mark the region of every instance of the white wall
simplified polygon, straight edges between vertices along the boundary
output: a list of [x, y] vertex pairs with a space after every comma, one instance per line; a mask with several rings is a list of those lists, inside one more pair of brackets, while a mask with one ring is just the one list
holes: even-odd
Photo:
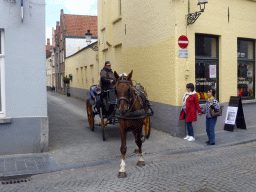
[[6, 117], [16, 118], [25, 117], [46, 117], [47, 115], [46, 77], [46, 71], [45, 42], [45, 0], [39, 0], [33, 1], [34, 3], [28, 1], [24, 1], [24, 22], [21, 21], [21, 6], [19, 0], [15, 3], [11, 3], [6, 0], [2, 0], [0, 3], [0, 29], [4, 29], [5, 37], [5, 64], [6, 110]]
[[[65, 41], [66, 45], [66, 57], [68, 57], [79, 51], [79, 47], [81, 49], [87, 46], [86, 39], [84, 38], [74, 38], [66, 37]], [[92, 39], [92, 43], [96, 42], [98, 40], [96, 39]]]

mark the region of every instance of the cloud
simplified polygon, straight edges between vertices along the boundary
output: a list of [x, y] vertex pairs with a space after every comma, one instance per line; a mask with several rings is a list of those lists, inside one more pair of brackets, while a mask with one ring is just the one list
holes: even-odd
[[97, 0], [46, 0], [46, 38], [52, 38], [52, 27], [56, 28], [56, 21], [60, 21], [60, 10], [62, 9], [64, 10], [64, 14], [69, 14], [88, 15], [97, 15]]
[[97, 15], [97, 0], [64, 0], [64, 5], [68, 11], [69, 10], [71, 13], [72, 14], [89, 15]]
[[53, 26], [49, 26], [47, 27], [46, 28], [46, 44], [47, 42], [47, 38], [50, 38], [51, 45], [52, 43], [52, 27], [55, 27]]

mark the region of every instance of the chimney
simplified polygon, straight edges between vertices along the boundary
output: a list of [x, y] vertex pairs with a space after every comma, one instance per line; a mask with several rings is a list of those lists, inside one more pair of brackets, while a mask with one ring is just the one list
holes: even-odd
[[50, 38], [47, 38], [47, 45], [50, 45]]

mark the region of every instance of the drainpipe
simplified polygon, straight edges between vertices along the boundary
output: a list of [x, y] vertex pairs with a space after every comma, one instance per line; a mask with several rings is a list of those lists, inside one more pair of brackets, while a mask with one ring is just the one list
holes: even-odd
[[[58, 49], [58, 56], [57, 60], [58, 64], [58, 81], [59, 83], [60, 75], [60, 59], [59, 46]], [[59, 84], [57, 85], [59, 86]], [[61, 82], [60, 81], [60, 83], [61, 83]], [[58, 88], [59, 88], [60, 87], [58, 87]]]
[[57, 85], [57, 81], [56, 68], [57, 64], [56, 66], [56, 54], [54, 54], [55, 70], [55, 83], [54, 81], [55, 85], [55, 92], [56, 94]]

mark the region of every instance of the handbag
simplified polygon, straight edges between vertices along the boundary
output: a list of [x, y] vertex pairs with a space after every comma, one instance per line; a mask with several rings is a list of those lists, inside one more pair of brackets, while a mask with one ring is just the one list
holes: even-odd
[[213, 117], [222, 116], [222, 109], [221, 106], [219, 111], [217, 111], [214, 109], [210, 109], [211, 116]]

